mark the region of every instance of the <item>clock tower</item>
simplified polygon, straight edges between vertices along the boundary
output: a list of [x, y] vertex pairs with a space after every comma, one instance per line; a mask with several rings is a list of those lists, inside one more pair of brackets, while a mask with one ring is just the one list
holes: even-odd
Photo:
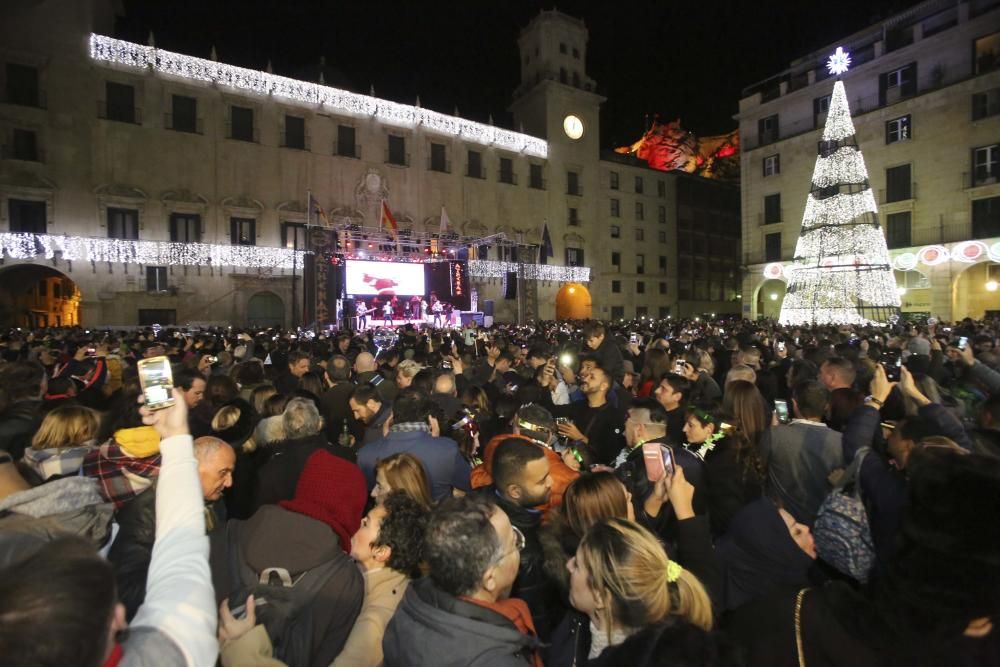
[[544, 166], [546, 189], [545, 211], [539, 210], [535, 222], [539, 230], [547, 222], [555, 256], [548, 262], [559, 265], [577, 263], [583, 266], [595, 266], [597, 246], [595, 232], [598, 227], [600, 179], [598, 168], [600, 155], [599, 110], [604, 98], [596, 93], [596, 82], [586, 74], [587, 28], [582, 20], [552, 10], [540, 12], [521, 32], [518, 41], [520, 59], [521, 79], [510, 108], [516, 129], [548, 141], [548, 158]]

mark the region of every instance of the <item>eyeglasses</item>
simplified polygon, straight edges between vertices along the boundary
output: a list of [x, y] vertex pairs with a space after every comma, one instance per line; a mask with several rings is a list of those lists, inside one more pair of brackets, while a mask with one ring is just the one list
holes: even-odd
[[526, 543], [526, 539], [522, 531], [512, 524], [512, 528], [515, 540], [514, 541], [514, 549], [502, 552], [504, 553], [495, 561], [498, 563], [511, 554], [516, 552], [520, 552], [524, 550]]

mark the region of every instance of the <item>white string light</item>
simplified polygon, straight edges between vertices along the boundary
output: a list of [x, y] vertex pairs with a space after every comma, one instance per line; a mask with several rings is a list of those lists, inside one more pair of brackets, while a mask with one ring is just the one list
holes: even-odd
[[29, 259], [42, 255], [47, 259], [53, 259], [58, 251], [64, 260], [171, 266], [224, 266], [246, 268], [292, 269], [303, 266], [304, 252], [283, 248], [253, 246], [114, 239], [30, 234], [26, 233], [0, 233], [0, 253], [15, 259]]
[[524, 279], [561, 282], [578, 282], [582, 283], [590, 281], [590, 267], [570, 267], [541, 264], [520, 264], [513, 262], [507, 262], [488, 260], [471, 260], [468, 262], [469, 276], [476, 278], [503, 278], [509, 273], [517, 273], [519, 265], [524, 267]]
[[816, 160], [812, 181], [815, 186], [823, 188], [838, 184], [857, 184], [867, 182], [868, 176], [863, 157], [859, 150], [853, 146], [843, 146], [830, 155]]
[[823, 134], [823, 141], [840, 141], [854, 135], [855, 129], [852, 121], [844, 84], [838, 80], [834, 85]]
[[147, 68], [160, 73], [278, 97], [358, 116], [372, 116], [385, 124], [408, 127], [421, 126], [431, 131], [459, 137], [464, 140], [543, 158], [547, 157], [547, 142], [539, 138], [424, 109], [330, 87], [184, 55], [96, 34], [90, 34], [90, 55], [95, 61], [118, 64], [135, 68]]

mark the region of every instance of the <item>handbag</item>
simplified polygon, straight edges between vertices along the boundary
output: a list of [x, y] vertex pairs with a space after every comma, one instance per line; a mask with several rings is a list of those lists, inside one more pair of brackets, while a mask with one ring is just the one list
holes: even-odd
[[864, 458], [872, 451], [868, 446], [860, 449], [849, 467], [819, 508], [813, 530], [814, 539], [818, 556], [839, 571], [862, 583], [866, 582], [875, 560], [875, 551], [868, 518], [868, 513], [860, 494], [859, 475]]

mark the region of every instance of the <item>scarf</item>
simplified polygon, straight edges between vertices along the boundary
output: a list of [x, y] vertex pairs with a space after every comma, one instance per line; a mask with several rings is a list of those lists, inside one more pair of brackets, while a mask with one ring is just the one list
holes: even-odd
[[629, 636], [622, 630], [617, 628], [612, 631], [610, 641], [607, 632], [597, 628], [593, 621], [590, 621], [591, 645], [588, 660], [594, 660], [607, 648], [611, 646], [616, 646], [624, 642]]
[[81, 473], [85, 476], [97, 479], [100, 485], [100, 492], [106, 501], [113, 502], [118, 510], [127, 501], [149, 488], [159, 473], [161, 458], [159, 454], [143, 458], [137, 458], [129, 455], [113, 437], [105, 444], [87, 454], [81, 467]]
[[[491, 610], [499, 614], [508, 620], [523, 634], [537, 638], [537, 634], [530, 611], [526, 603], [518, 598], [508, 598], [490, 603], [468, 597], [461, 597], [462, 600]], [[533, 650], [531, 663], [533, 667], [544, 667], [538, 652]]]
[[430, 433], [430, 427], [428, 423], [424, 422], [404, 422], [402, 423], [395, 423], [391, 425], [389, 431], [390, 433], [401, 432], [423, 432]]
[[102, 667], [117, 667], [122, 659], [123, 657], [123, 650], [120, 643], [116, 642], [111, 653], [105, 662], [104, 662]]

